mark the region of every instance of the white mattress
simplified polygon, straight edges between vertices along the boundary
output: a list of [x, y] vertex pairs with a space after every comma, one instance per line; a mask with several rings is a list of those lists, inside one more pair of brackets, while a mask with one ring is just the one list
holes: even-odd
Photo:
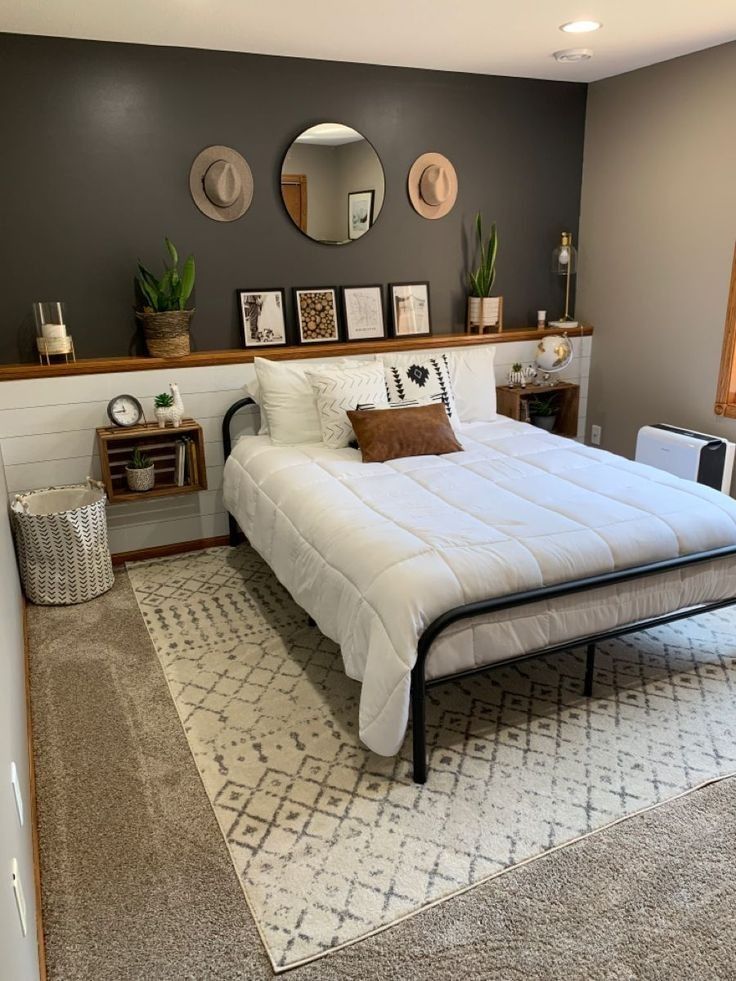
[[[366, 745], [379, 754], [394, 755], [402, 744], [408, 719], [410, 678], [418, 637], [431, 621], [450, 608], [470, 602], [736, 543], [736, 502], [717, 491], [499, 416], [494, 422], [463, 424], [459, 433], [463, 453], [396, 460], [386, 464], [363, 464], [357, 450], [331, 450], [322, 445], [273, 446], [267, 436], [242, 437], [227, 460], [224, 478], [224, 502], [252, 544], [301, 607], [312, 616], [323, 633], [340, 645], [347, 675], [362, 682], [359, 735]], [[703, 602], [736, 596], [736, 562], [728, 558], [651, 578], [456, 624], [437, 640], [427, 662], [427, 677], [438, 677]]]

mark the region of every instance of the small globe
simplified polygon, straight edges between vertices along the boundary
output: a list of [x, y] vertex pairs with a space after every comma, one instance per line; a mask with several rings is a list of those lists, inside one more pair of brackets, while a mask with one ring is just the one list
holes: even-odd
[[567, 368], [573, 359], [573, 348], [570, 339], [565, 335], [551, 335], [540, 340], [537, 348], [535, 360], [536, 364], [543, 372], [556, 372]]

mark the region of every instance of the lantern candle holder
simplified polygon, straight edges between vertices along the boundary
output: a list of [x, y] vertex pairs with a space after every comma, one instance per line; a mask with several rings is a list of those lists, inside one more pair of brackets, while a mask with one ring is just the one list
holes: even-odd
[[64, 304], [57, 301], [38, 301], [33, 303], [33, 311], [36, 328], [36, 344], [40, 363], [50, 365], [52, 357], [63, 357], [65, 362], [76, 361], [73, 339], [67, 331]]

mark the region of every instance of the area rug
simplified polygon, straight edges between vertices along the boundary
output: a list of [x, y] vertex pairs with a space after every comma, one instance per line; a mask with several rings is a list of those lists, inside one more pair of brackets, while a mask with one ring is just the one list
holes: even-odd
[[246, 545], [127, 565], [129, 576], [206, 790], [275, 972], [281, 972], [368, 936], [491, 877], [736, 770], [736, 614], [722, 611], [604, 644], [599, 651], [593, 699], [580, 697], [583, 665], [579, 652], [550, 656], [431, 690], [427, 711], [430, 778], [424, 787], [412, 784], [410, 737], [397, 758], [381, 758], [362, 747], [357, 736], [359, 685], [345, 677], [338, 648], [315, 629], [258, 556]]

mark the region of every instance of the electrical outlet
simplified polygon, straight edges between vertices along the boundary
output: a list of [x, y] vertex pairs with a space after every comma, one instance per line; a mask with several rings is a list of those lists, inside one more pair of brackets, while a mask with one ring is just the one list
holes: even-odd
[[594, 445], [599, 446], [601, 442], [602, 431], [602, 427], [599, 425], [591, 425], [591, 443]]
[[18, 862], [14, 857], [11, 864], [11, 871], [12, 885], [15, 897], [22, 933], [24, 937], [27, 935], [27, 907], [19, 871]]
[[24, 809], [21, 788], [16, 764], [13, 760], [11, 763], [11, 781], [19, 822], [22, 828], [24, 822]]

